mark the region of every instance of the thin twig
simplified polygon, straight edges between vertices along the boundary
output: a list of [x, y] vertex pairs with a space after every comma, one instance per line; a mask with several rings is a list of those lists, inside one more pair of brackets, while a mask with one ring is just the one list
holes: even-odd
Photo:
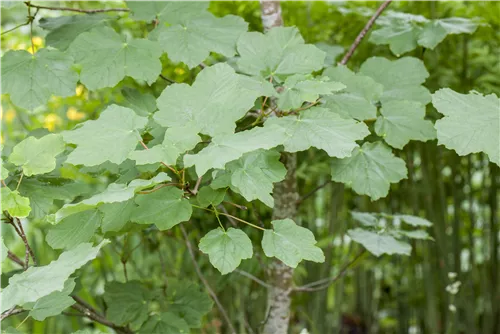
[[111, 328], [115, 330], [119, 333], [128, 334], [132, 334], [133, 332], [129, 329], [125, 327], [119, 326], [113, 323], [105, 318], [101, 316], [96, 313], [94, 313], [92, 309], [89, 309], [82, 305], [77, 301], [77, 303], [71, 306], [74, 309], [80, 312], [90, 319], [101, 324]]
[[227, 313], [223, 306], [220, 302], [217, 296], [203, 275], [197, 263], [192, 244], [189, 240], [187, 233], [183, 225], [180, 225], [180, 228], [185, 240], [186, 245], [192, 261], [198, 276], [205, 286], [207, 290], [216, 304], [218, 308], [226, 322], [230, 332], [233, 334], [237, 333], [231, 322]]
[[[173, 168], [167, 164], [161, 161], [160, 163], [166, 167], [177, 175], [178, 175], [178, 172]], [[140, 142], [141, 144], [145, 150], [149, 150], [149, 149], [145, 143], [141, 140]]]
[[371, 27], [372, 27], [376, 20], [382, 13], [385, 9], [392, 1], [393, 0], [386, 0], [377, 10], [373, 16], [370, 19], [365, 26], [358, 35], [355, 40], [351, 46], [349, 50], [343, 58], [340, 63], [341, 65], [345, 65], [347, 62], [352, 56], [358, 46]]
[[359, 259], [365, 254], [366, 250], [364, 249], [358, 253], [356, 257], [344, 265], [340, 270], [338, 274], [332, 277], [319, 280], [299, 287], [296, 287], [292, 290], [297, 291], [305, 291], [310, 292], [322, 290], [327, 288], [336, 281], [344, 276], [347, 272], [357, 261]]
[[193, 190], [192, 191], [193, 194], [196, 195], [198, 191], [201, 184], [202, 178], [202, 176], [200, 176], [197, 180], [197, 181]]
[[81, 9], [66, 7], [56, 7], [42, 6], [30, 4], [29, 2], [25, 2], [25, 4], [29, 7], [40, 9], [54, 10], [69, 11], [83, 13], [90, 14], [106, 12], [128, 12], [131, 10], [128, 8], [120, 8], [98, 9]]
[[23, 26], [29, 25], [31, 21], [29, 19], [28, 21], [22, 24], [16, 26], [8, 30], [1, 33], [1, 35], [3, 35], [15, 30]]
[[268, 288], [273, 288], [273, 286], [263, 281], [251, 274], [247, 272], [242, 270], [236, 269], [235, 272], [252, 280], [262, 286]]
[[22, 260], [16, 255], [9, 250], [8, 251], [8, 255], [7, 255], [9, 259], [16, 263], [24, 268], [24, 264]]
[[[24, 175], [23, 171], [20, 176], [20, 179], [19, 179], [15, 190], [17, 191], [18, 190]], [[34, 54], [34, 51], [33, 52]]]
[[231, 202], [227, 201], [223, 201], [223, 203], [230, 205], [242, 210], [246, 210], [249, 209], [245, 206], [241, 205]]
[[226, 213], [220, 213], [218, 214], [223, 215], [227, 217], [230, 217], [236, 220], [241, 222], [258, 229], [265, 231], [266, 229], [259, 226], [253, 224], [249, 222], [234, 216]]
[[173, 80], [168, 78], [161, 74], [160, 73], [160, 78], [161, 78], [166, 81], [170, 83], [171, 84], [177, 83]]
[[0, 320], [3, 320], [11, 316], [13, 316], [24, 312], [28, 310], [26, 310], [14, 307], [0, 315]]
[[329, 180], [327, 181], [313, 189], [313, 190], [296, 201], [296, 204], [299, 205], [304, 201], [310, 197], [318, 191], [326, 186], [332, 182], [332, 180]]
[[180, 183], [164, 183], [166, 184], [162, 184], [155, 188], [150, 190], [136, 192], [139, 194], [149, 194], [155, 192], [160, 189], [164, 187], [170, 186], [174, 186], [181, 185]]
[[[226, 216], [232, 225], [235, 227], [237, 226], [237, 223], [233, 218]], [[227, 210], [223, 205], [219, 205], [219, 207], [225, 214], [229, 214]]]
[[26, 258], [25, 260], [26, 264], [26, 268], [28, 267], [29, 259], [30, 255], [32, 259], [35, 266], [38, 266], [38, 264], [33, 251], [29, 244], [21, 222], [19, 218], [15, 217], [15, 221], [16, 221], [19, 228], [20, 234], [19, 234], [25, 245], [26, 253]]

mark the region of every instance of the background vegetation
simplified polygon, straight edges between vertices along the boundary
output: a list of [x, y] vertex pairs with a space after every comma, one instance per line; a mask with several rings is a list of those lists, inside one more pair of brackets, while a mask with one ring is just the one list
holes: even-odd
[[[305, 328], [312, 333], [436, 333], [500, 333], [500, 289], [498, 189], [500, 170], [481, 153], [460, 158], [454, 151], [445, 149], [434, 141], [412, 142], [396, 153], [407, 161], [408, 179], [392, 187], [388, 197], [372, 202], [365, 196], [356, 195], [341, 184], [329, 182], [329, 166], [318, 151], [299, 153], [298, 175], [304, 197], [300, 209], [303, 220], [314, 233], [327, 258], [324, 264], [302, 263], [295, 272], [297, 284], [303, 284], [334, 275], [357, 253], [360, 246], [352, 244], [344, 232], [355, 225], [349, 211], [402, 212], [425, 217], [433, 223], [430, 233], [435, 241], [413, 241], [411, 257], [385, 256], [378, 258], [366, 254], [327, 289], [316, 292], [295, 292], [293, 301], [292, 332], [297, 333]], [[432, 18], [458, 17], [479, 18], [485, 23], [472, 35], [450, 35], [434, 50], [416, 49], [409, 54], [422, 59], [431, 75], [425, 85], [432, 92], [443, 86], [465, 94], [471, 90], [500, 95], [500, 18], [498, 2], [463, 2], [393, 2], [389, 9]], [[165, 275], [194, 281], [198, 279], [179, 228], [163, 232], [148, 230], [113, 236], [116, 247], [103, 249], [99, 258], [84, 268], [86, 280], [77, 283], [81, 295], [93, 305], [103, 307], [102, 299], [92, 297], [101, 294], [107, 280], [124, 280], [123, 259], [127, 263], [128, 277], [146, 280], [152, 284], [163, 281]], [[149, 88], [126, 78], [117, 87], [91, 92], [78, 85], [74, 97], [51, 99], [47, 105], [29, 113], [16, 109], [6, 96], [2, 97], [2, 133], [3, 155], [8, 155], [14, 145], [29, 135], [69, 129], [82, 120], [94, 119], [107, 104], [122, 102], [127, 88], [133, 87], [157, 96], [170, 82], [160, 79]], [[296, 25], [308, 43], [325, 43], [347, 49], [379, 4], [374, 2], [286, 2], [282, 4], [285, 26]], [[198, 264], [240, 333], [251, 332], [263, 320], [267, 289], [237, 272], [223, 276], [210, 265], [205, 255], [196, 253]], [[69, 333], [89, 322], [81, 318], [61, 315], [40, 323], [30, 318], [18, 328], [24, 333]], [[242, 16], [250, 25], [250, 30], [261, 31], [260, 8], [258, 2], [212, 2], [209, 9], [216, 15], [234, 14]], [[94, 177], [99, 170], [64, 168], [60, 172], [63, 177], [77, 180], [80, 193], [101, 187], [107, 180], [119, 177], [119, 170]], [[44, 244], [49, 222], [41, 220], [29, 225], [26, 232], [39, 262], [46, 264], [58, 255]], [[348, 65], [355, 71], [367, 57], [379, 55], [394, 59], [387, 46], [376, 46], [365, 39]], [[28, 25], [2, 36], [2, 52], [11, 49], [31, 49]], [[171, 64], [165, 56], [163, 60], [163, 75], [177, 82], [192, 83], [199, 69], [190, 70], [182, 64]], [[2, 8], [2, 32], [26, 21], [26, 8], [21, 2]], [[253, 221], [270, 220], [270, 209], [253, 202], [246, 211], [228, 207], [241, 218]], [[129, 34], [145, 33], [150, 27], [127, 18], [127, 14], [113, 27]], [[221, 332], [222, 320], [216, 308], [204, 318], [201, 334]], [[2, 235], [10, 250], [19, 255], [24, 254], [24, 245], [9, 227], [3, 226]], [[93, 8], [125, 6], [120, 2], [55, 2], [48, 5]], [[257, 277], [265, 277], [261, 263], [266, 259], [255, 258], [242, 262], [241, 269]], [[190, 233], [190, 238], [195, 244], [210, 228], [203, 229], [204, 214], [193, 214], [192, 223], [203, 227]], [[8, 261], [2, 264], [2, 288], [6, 285], [8, 278], [20, 269], [15, 263]], [[44, 47], [46, 31], [34, 24], [33, 41], [36, 48]], [[18, 326], [26, 316], [18, 315], [4, 321], [9, 326]], [[89, 323], [89, 333], [110, 332], [106, 327]], [[37, 16], [36, 21], [43, 17], [66, 15], [60, 12], [45, 11]], [[51, 193], [59, 191], [54, 183], [54, 189], [46, 188], [44, 195], [62, 200]], [[341, 48], [331, 49], [331, 56], [342, 56]], [[439, 117], [432, 106], [428, 105], [428, 116]], [[308, 196], [317, 186], [322, 188]]]

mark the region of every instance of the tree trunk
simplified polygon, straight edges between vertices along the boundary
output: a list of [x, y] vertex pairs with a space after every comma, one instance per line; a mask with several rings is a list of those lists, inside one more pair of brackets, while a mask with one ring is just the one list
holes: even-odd
[[[290, 295], [293, 284], [293, 268], [287, 266], [279, 260], [273, 260], [267, 269], [270, 284], [273, 288], [268, 289], [267, 307], [267, 311], [263, 329], [263, 334], [287, 334], [290, 316], [290, 309], [291, 299]], [[274, 200], [273, 220], [289, 218], [294, 220], [297, 209], [296, 203], [298, 199], [297, 185], [295, 173], [297, 162], [297, 154], [283, 153], [281, 159], [287, 169], [287, 173], [285, 179], [274, 186], [273, 194]], [[283, 20], [281, 14], [281, 9], [279, 1], [261, 1], [261, 14], [264, 32], [274, 27], [283, 26]]]

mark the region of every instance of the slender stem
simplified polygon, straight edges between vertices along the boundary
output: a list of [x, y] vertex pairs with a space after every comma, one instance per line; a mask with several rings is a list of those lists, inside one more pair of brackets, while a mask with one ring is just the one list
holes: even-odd
[[129, 12], [130, 10], [131, 9], [125, 8], [120, 8], [98, 9], [81, 9], [65, 7], [56, 7], [44, 6], [34, 5], [29, 2], [25, 2], [25, 4], [29, 7], [40, 9], [54, 10], [69, 11], [83, 13], [90, 14], [106, 12]]
[[1, 35], [3, 35], [15, 30], [23, 26], [25, 26], [31, 23], [30, 22], [29, 19], [27, 22], [20, 24], [16, 26], [15, 27], [1, 33]]
[[223, 203], [230, 205], [242, 210], [246, 210], [249, 209], [245, 206], [241, 205], [231, 202], [227, 201], [223, 201]]
[[4, 180], [2, 178], [1, 183], [3, 186], [3, 187], [7, 187], [7, 186]]
[[[33, 40], [33, 25], [34, 15], [32, 18], [31, 13], [30, 1], [26, 2], [26, 3], [28, 7], [28, 17], [30, 25], [30, 39], [32, 51], [33, 56], [35, 54], [35, 50]], [[21, 178], [22, 180], [22, 175], [24, 174], [21, 174]]]
[[192, 192], [196, 195], [198, 191], [201, 184], [202, 178], [202, 176], [200, 176], [197, 180], [197, 181], [194, 188]]
[[233, 216], [229, 214], [223, 213], [219, 213], [219, 215], [222, 215], [233, 218], [234, 219], [241, 222], [258, 229], [265, 231], [266, 229], [263, 228], [259, 226], [253, 224], [237, 217]]
[[161, 74], [160, 73], [160, 78], [161, 78], [166, 81], [170, 83], [171, 84], [177, 83], [173, 80], [168, 78]]
[[21, 237], [25, 245], [26, 253], [26, 258], [25, 260], [26, 264], [26, 268], [28, 267], [29, 259], [30, 255], [32, 259], [35, 266], [38, 266], [38, 264], [33, 251], [31, 247], [30, 246], [23, 228], [20, 219], [16, 217], [15, 220], [16, 221], [19, 228], [20, 233], [20, 237]]
[[165, 183], [167, 184], [162, 184], [157, 187], [150, 190], [136, 192], [139, 194], [149, 194], [155, 192], [164, 187], [171, 186], [175, 186], [182, 185], [179, 183]]
[[387, 0], [382, 3], [382, 4], [377, 10], [373, 16], [370, 19], [365, 26], [358, 35], [355, 40], [351, 46], [349, 50], [343, 58], [340, 63], [341, 65], [345, 65], [352, 56], [362, 40], [367, 33], [373, 25], [378, 17], [380, 16], [385, 9], [392, 1], [393, 0]]
[[15, 190], [17, 191], [18, 190], [20, 185], [23, 178], [24, 173], [22, 172], [19, 180], [18, 181], [17, 185]]
[[7, 255], [9, 259], [16, 263], [24, 268], [25, 265], [21, 259], [16, 255], [10, 251], [8, 251], [8, 255]]
[[333, 181], [329, 180], [327, 181], [313, 189], [312, 191], [305, 195], [301, 198], [298, 200], [297, 200], [296, 204], [299, 205], [304, 201], [310, 197], [318, 191], [328, 185]]
[[221, 222], [219, 215], [219, 214], [216, 208], [214, 206], [213, 211], [216, 217], [219, 224], [223, 231], [225, 231], [225, 229], [222, 223]]
[[252, 280], [262, 286], [267, 288], [271, 288], [273, 287], [269, 284], [263, 281], [251, 274], [247, 272], [242, 270], [236, 269], [235, 272]]
[[229, 328], [230, 333], [235, 334], [237, 333], [231, 322], [227, 313], [223, 306], [220, 302], [217, 296], [202, 273], [197, 263], [192, 244], [189, 240], [187, 233], [183, 225], [180, 225], [180, 228], [185, 240], [186, 245], [192, 261], [198, 276], [213, 299], [226, 322]]
[[[177, 175], [179, 174], [179, 172], [170, 166], [165, 163], [161, 161], [160, 163], [166, 167]], [[140, 142], [143, 147], [145, 150], [149, 150], [149, 149], [145, 143], [141, 140]]]
[[[230, 217], [228, 217], [226, 216], [231, 224], [235, 227], [237, 227], [237, 222], [233, 219]], [[219, 205], [219, 207], [224, 213], [228, 214], [228, 212], [226, 208], [222, 205]]]
[[293, 291], [306, 291], [310, 292], [322, 290], [327, 288], [336, 281], [344, 276], [349, 269], [367, 252], [364, 248], [363, 250], [358, 253], [355, 258], [344, 265], [341, 269], [338, 274], [332, 277], [319, 280], [299, 287], [295, 287]]
[[5, 312], [0, 316], [0, 320], [3, 320], [11, 316], [13, 316], [24, 312], [28, 310], [26, 310], [22, 309], [13, 307], [13, 308]]
[[101, 324], [111, 328], [117, 331], [118, 333], [129, 334], [133, 333], [130, 329], [116, 325], [102, 316], [96, 313], [95, 312], [92, 308], [88, 308], [82, 304], [76, 299], [75, 300], [77, 303], [71, 306], [74, 309], [80, 312], [90, 319]]

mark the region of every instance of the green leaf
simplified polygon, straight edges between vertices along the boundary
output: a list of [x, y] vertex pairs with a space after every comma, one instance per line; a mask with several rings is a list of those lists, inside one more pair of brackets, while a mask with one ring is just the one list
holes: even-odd
[[242, 259], [248, 259], [252, 257], [253, 253], [251, 240], [246, 233], [238, 229], [230, 228], [226, 231], [223, 231], [220, 227], [209, 232], [200, 240], [199, 247], [200, 251], [209, 255], [209, 259], [213, 266], [216, 268], [224, 275], [233, 271], [240, 265]]
[[139, 330], [138, 334], [175, 334], [190, 333], [189, 327], [187, 323], [181, 318], [173, 313], [169, 312], [162, 312], [164, 313], [154, 315], [150, 317], [144, 325]]
[[407, 169], [403, 160], [394, 156], [389, 148], [381, 143], [370, 143], [366, 142], [361, 148], [356, 148], [353, 152], [351, 157], [340, 159], [334, 159], [332, 165], [332, 180], [344, 183], [351, 187], [358, 194], [370, 196], [372, 200], [376, 200], [387, 195], [390, 187], [390, 183], [396, 183], [407, 177]]
[[447, 35], [447, 31], [440, 25], [438, 21], [431, 21], [426, 23], [420, 33], [418, 37], [418, 44], [424, 47], [429, 49], [433, 49], [441, 42], [442, 42]]
[[338, 82], [329, 81], [328, 77], [316, 79], [308, 79], [302, 75], [294, 75], [287, 78], [284, 82], [283, 89], [278, 98], [277, 105], [280, 110], [287, 110], [299, 108], [305, 101], [310, 102], [314, 102], [318, 99], [320, 94], [325, 95], [330, 95], [345, 88], [346, 86]]
[[477, 93], [461, 94], [450, 89], [446, 88], [439, 90], [432, 95], [432, 102], [434, 106], [444, 117], [436, 122], [435, 126], [437, 131], [438, 143], [456, 151], [458, 155], [463, 156], [472, 153], [483, 152], [488, 154], [490, 160], [500, 166], [500, 148], [499, 150], [500, 136], [499, 128], [500, 120], [500, 100], [494, 93], [486, 96]]
[[246, 153], [260, 149], [269, 149], [277, 146], [284, 141], [284, 133], [283, 128], [277, 127], [267, 126], [265, 127], [256, 127], [249, 130], [213, 138], [211, 143], [205, 148], [196, 154], [188, 154], [184, 156], [184, 163], [186, 167], [195, 166], [196, 172], [199, 176], [203, 176], [207, 171], [213, 168], [220, 169], [224, 169], [226, 164], [241, 157]]
[[162, 53], [161, 47], [155, 42], [144, 39], [130, 39], [128, 42], [112, 29], [108, 27], [99, 27], [78, 36], [70, 46], [68, 51], [74, 58], [76, 63], [81, 64], [82, 67], [80, 75], [80, 81], [91, 90], [114, 86], [120, 82], [125, 76], [129, 76], [137, 80], [143, 80], [150, 84], [154, 83], [161, 72], [161, 63], [159, 59]]
[[273, 198], [270, 194], [273, 190], [273, 183], [278, 182], [284, 179], [287, 171], [283, 164], [279, 161], [280, 157], [279, 153], [274, 151], [258, 150], [253, 152], [247, 153], [241, 158], [226, 165], [225, 171], [221, 172], [221, 177], [217, 176], [213, 181], [211, 186], [217, 188], [229, 186], [233, 191], [241, 194], [247, 201], [258, 199], [270, 207], [274, 207], [274, 202]]
[[415, 216], [407, 215], [394, 215], [394, 219], [399, 219], [412, 226], [424, 226], [429, 227], [427, 226], [432, 226], [431, 222], [423, 218]]
[[48, 231], [46, 238], [46, 242], [54, 249], [68, 249], [73, 247], [76, 245], [90, 241], [101, 223], [102, 217], [100, 212], [96, 209], [79, 212], [66, 217]]
[[13, 51], [9, 51], [1, 58], [2, 86], [2, 94], [9, 94], [12, 101], [17, 106], [30, 110], [45, 104], [49, 99], [53, 95], [65, 97], [74, 95], [76, 84], [78, 80], [78, 74], [72, 70], [73, 58], [70, 56], [57, 50], [49, 50], [44, 48], [32, 55], [28, 52], [23, 50]]
[[382, 104], [391, 100], [403, 100], [416, 101], [425, 105], [430, 102], [431, 96], [428, 90], [421, 85], [429, 75], [422, 61], [412, 57], [404, 57], [397, 60], [393, 61], [380, 57], [372, 57], [365, 61], [360, 68], [360, 73], [370, 77], [379, 83], [383, 85], [384, 89], [383, 93], [381, 97]]
[[324, 63], [324, 67], [330, 66], [334, 66], [336, 63], [336, 59], [344, 52], [344, 48], [342, 46], [336, 45], [332, 45], [322, 42], [320, 42], [315, 44], [316, 47], [326, 53], [326, 55]]
[[294, 268], [303, 260], [307, 260], [320, 263], [326, 261], [322, 251], [319, 247], [315, 246], [316, 242], [315, 238], [312, 232], [306, 228], [296, 225], [294, 221], [290, 219], [284, 219], [282, 220], [275, 220], [271, 222], [273, 226], [273, 230], [265, 229], [262, 241], [262, 245], [265, 255], [269, 257], [276, 257], [287, 265]]
[[201, 320], [204, 315], [211, 311], [213, 304], [212, 300], [205, 292], [201, 292], [199, 286], [188, 281], [184, 280], [180, 281], [176, 279], [168, 279], [169, 283], [167, 289], [168, 310], [181, 318], [192, 328], [201, 328], [202, 324]]
[[189, 127], [170, 128], [165, 131], [163, 143], [152, 147], [148, 150], [134, 151], [130, 153], [129, 157], [131, 160], [135, 160], [137, 165], [142, 165], [154, 163], [163, 162], [169, 165], [175, 165], [179, 156], [189, 150], [193, 149], [200, 140], [202, 139], [196, 134], [197, 130], [188, 126]]
[[215, 206], [219, 205], [224, 199], [226, 191], [225, 189], [215, 189], [209, 186], [205, 186], [200, 189], [196, 196], [197, 199], [199, 203], [202, 207]]
[[42, 18], [39, 21], [39, 26], [44, 29], [49, 31], [45, 38], [46, 45], [53, 47], [61, 51], [65, 51], [76, 38], [81, 34], [94, 28], [106, 26], [108, 22], [114, 18], [104, 14], [93, 14], [91, 15], [80, 15], [66, 16]]
[[147, 320], [148, 316], [148, 307], [151, 297], [149, 292], [139, 281], [131, 281], [124, 283], [114, 281], [106, 283], [104, 297], [104, 299], [108, 308], [106, 313], [107, 319], [118, 325], [125, 325], [129, 323], [133, 323], [134, 327], [139, 326]]
[[102, 205], [98, 208], [102, 214], [102, 218], [101, 229], [103, 233], [110, 232], [117, 232], [121, 230], [126, 224], [129, 220], [136, 205], [134, 199], [129, 199], [128, 201], [115, 203], [107, 203]]
[[27, 217], [31, 211], [30, 202], [29, 198], [21, 196], [17, 190], [12, 191], [7, 187], [1, 187], [1, 204], [2, 210], [6, 210], [11, 216], [21, 218]]
[[0, 179], [5, 180], [7, 177], [8, 179], [9, 174], [9, 170], [4, 167], [4, 163], [2, 160], [1, 165], [1, 170]]
[[233, 57], [236, 53], [236, 43], [241, 34], [247, 31], [249, 25], [241, 17], [230, 15], [222, 17], [216, 17], [208, 12], [202, 12], [198, 16], [185, 19], [177, 23], [165, 24], [160, 24], [156, 32], [158, 41], [168, 55], [169, 59], [175, 62], [183, 62], [190, 68], [196, 67], [201, 63], [209, 56], [210, 52], [215, 52], [227, 57]]
[[431, 121], [424, 120], [425, 114], [425, 107], [418, 102], [408, 101], [389, 101], [384, 103], [380, 111], [381, 115], [377, 119], [375, 126], [375, 130], [378, 135], [383, 137], [388, 144], [395, 148], [401, 149], [411, 140], [427, 141], [436, 138], [436, 131]]
[[68, 296], [73, 292], [76, 284], [74, 278], [70, 278], [65, 281], [63, 291], [55, 291], [39, 299], [33, 303], [27, 303], [23, 305], [23, 309], [30, 309], [29, 315], [33, 318], [38, 321], [44, 321], [48, 317], [55, 316], [60, 314], [67, 308], [73, 305], [75, 301], [72, 297]]
[[109, 184], [106, 190], [91, 197], [74, 204], [65, 204], [56, 214], [56, 221], [59, 221], [63, 218], [75, 213], [89, 209], [94, 208], [106, 203], [113, 203], [124, 202], [134, 197], [135, 193], [142, 190], [163, 182], [172, 180], [167, 174], [162, 172], [158, 174], [150, 180], [138, 179], [133, 180], [127, 184], [115, 183]]
[[148, 93], [140, 92], [136, 89], [124, 88], [121, 92], [125, 99], [122, 103], [124, 106], [133, 110], [140, 116], [147, 117], [157, 110], [156, 99], [152, 94]]
[[55, 169], [56, 165], [56, 161], [55, 157], [59, 154], [64, 151], [65, 147], [61, 134], [49, 134], [38, 139], [34, 137], [28, 137], [16, 145], [9, 157], [9, 161], [14, 164], [23, 168], [23, 173], [27, 176], [48, 173]]
[[351, 211], [351, 214], [352, 218], [360, 223], [365, 226], [377, 226], [378, 224], [378, 219], [374, 214], [366, 212], [361, 212]]
[[325, 107], [345, 117], [351, 117], [360, 120], [371, 119], [376, 117], [377, 109], [374, 103], [379, 100], [383, 90], [383, 86], [369, 77], [354, 73], [344, 66], [339, 66], [326, 69], [322, 74], [334, 80], [343, 83], [346, 87], [344, 91], [336, 94], [323, 97], [326, 102], [324, 106]]
[[0, 264], [6, 259], [8, 255], [8, 251], [7, 247], [6, 247], [2, 236], [0, 236]]
[[[159, 110], [154, 116], [155, 121], [162, 126], [171, 127], [189, 127], [195, 133], [199, 133], [215, 136], [234, 132], [236, 121], [245, 115], [248, 110], [253, 107], [257, 97], [261, 96], [261, 92], [255, 89], [254, 85], [249, 87], [248, 77], [237, 74], [228, 64], [221, 63], [206, 68], [197, 75], [195, 83], [191, 86], [184, 84], [173, 84], [166, 88], [157, 100]], [[264, 87], [264, 82], [259, 84]]]
[[237, 47], [240, 57], [237, 62], [239, 70], [250, 75], [267, 78], [271, 76], [277, 80], [283, 81], [287, 76], [295, 74], [307, 74], [319, 70], [323, 67], [325, 59], [325, 52], [313, 45], [305, 44], [297, 28], [293, 27], [274, 27], [266, 35], [256, 32], [248, 32], [243, 34], [238, 41]]
[[199, 15], [208, 9], [208, 3], [199, 1], [197, 2], [184, 2], [142, 1], [127, 1], [126, 3], [133, 13], [133, 18], [137, 20], [150, 21], [157, 19], [161, 22], [165, 21], [172, 24], [179, 23]]
[[279, 144], [283, 144], [286, 152], [294, 152], [303, 151], [313, 147], [324, 150], [329, 156], [343, 158], [351, 155], [352, 150], [357, 147], [356, 140], [361, 140], [369, 134], [369, 130], [364, 123], [342, 118], [339, 115], [321, 107], [314, 107], [307, 110], [301, 111], [299, 115], [293, 115], [277, 118], [271, 118], [265, 122], [265, 127], [271, 127], [281, 128], [285, 135], [285, 140]]
[[369, 252], [378, 257], [383, 254], [387, 254], [391, 255], [393, 254], [410, 255], [411, 251], [411, 246], [407, 243], [396, 240], [394, 237], [387, 235], [383, 235], [373, 232], [365, 230], [360, 228], [355, 228], [357, 229], [352, 229], [347, 232], [349, 236], [352, 240], [361, 244], [366, 248]]
[[372, 32], [369, 41], [378, 45], [388, 45], [392, 53], [399, 57], [400, 55], [410, 51], [417, 47], [417, 40], [421, 30], [421, 28], [409, 22], [407, 23], [400, 23], [379, 29]]
[[140, 195], [135, 198], [135, 201], [138, 206], [133, 211], [131, 219], [134, 222], [141, 224], [155, 224], [159, 230], [167, 230], [180, 223], [190, 219], [192, 212], [192, 208], [188, 200], [183, 197], [183, 190], [173, 187], [165, 187], [146, 195]]
[[12, 276], [9, 280], [9, 285], [1, 292], [2, 302], [0, 313], [16, 305], [22, 305], [29, 302], [35, 302], [39, 299], [50, 294], [55, 291], [60, 291], [64, 289], [64, 284], [71, 274], [91, 260], [95, 258], [101, 247], [109, 242], [106, 239], [94, 248], [90, 243], [81, 244], [70, 250], [62, 253], [58, 259], [45, 266], [29, 267], [26, 271]]
[[101, 113], [100, 117], [96, 120], [90, 120], [83, 123], [78, 127], [70, 131], [63, 132], [64, 141], [77, 145], [76, 149], [70, 153], [66, 162], [77, 165], [82, 164], [86, 166], [95, 166], [103, 163], [107, 161], [117, 164], [121, 164], [135, 148], [142, 139], [138, 130], [142, 129], [147, 123], [147, 118], [140, 117], [131, 109], [115, 105], [111, 105]]

